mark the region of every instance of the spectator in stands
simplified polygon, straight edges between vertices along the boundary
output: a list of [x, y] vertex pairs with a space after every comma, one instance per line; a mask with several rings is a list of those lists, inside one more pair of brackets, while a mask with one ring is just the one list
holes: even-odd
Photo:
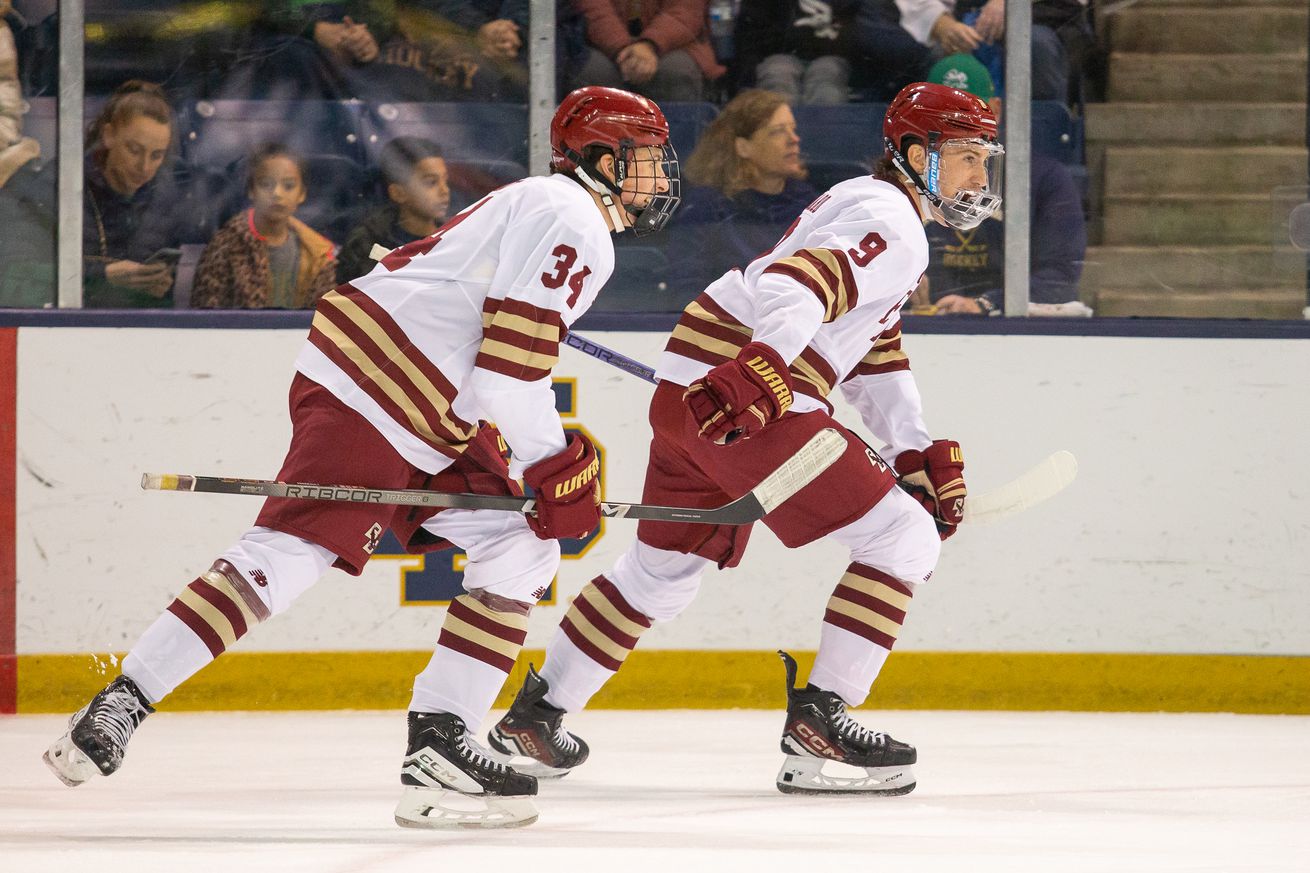
[[190, 304], [197, 308], [308, 308], [335, 285], [335, 261], [332, 243], [293, 216], [295, 211], [307, 199], [306, 172], [303, 161], [281, 144], [266, 144], [258, 148], [249, 159], [246, 192], [252, 205], [229, 220], [206, 246], [197, 268]]
[[160, 86], [132, 79], [119, 87], [87, 130], [86, 145], [83, 227], [84, 243], [84, 306], [128, 308], [169, 305], [175, 259], [160, 254], [177, 248], [182, 223], [173, 210], [178, 198], [169, 173], [160, 173], [172, 149], [175, 127], [173, 113]]
[[[478, 99], [513, 99], [521, 102], [527, 99], [527, 57], [529, 21], [529, 4], [524, 0], [414, 0], [411, 5], [419, 15], [402, 16], [402, 27], [413, 42], [442, 44], [441, 55], [464, 60], [469, 95]], [[570, 0], [557, 0], [555, 30], [558, 80], [557, 88], [567, 90], [567, 71], [578, 69], [587, 57], [582, 17]], [[458, 34], [464, 50], [460, 51], [450, 38], [451, 27]], [[430, 13], [436, 20], [424, 20], [420, 13]]]
[[688, 185], [668, 249], [671, 253], [671, 287], [688, 301], [727, 270], [747, 263], [773, 247], [802, 209], [814, 200], [818, 193], [805, 181], [807, 173], [800, 156], [800, 141], [793, 114], [783, 94], [761, 90], [746, 90], [730, 101], [705, 131], [685, 165]]
[[370, 213], [350, 234], [337, 259], [337, 282], [346, 282], [368, 273], [376, 262], [370, 255], [375, 244], [391, 249], [433, 234], [445, 220], [450, 204], [450, 192], [447, 167], [440, 148], [436, 143], [418, 137], [399, 137], [387, 143], [379, 157], [379, 169], [389, 202]]
[[[922, 43], [937, 48], [942, 54], [971, 53], [1002, 43], [1005, 26], [1005, 0], [896, 0], [904, 27]], [[1033, 5], [1032, 44], [1032, 99], [1066, 101], [1068, 97], [1069, 55], [1061, 36], [1062, 24], [1081, 20], [1086, 30], [1085, 0], [1041, 0]]]
[[850, 53], [855, 8], [860, 0], [765, 0], [742, 5], [734, 33], [735, 60], [744, 83], [782, 94], [792, 104], [840, 104], [848, 101], [852, 68]]
[[0, 0], [0, 188], [23, 166], [40, 155], [40, 147], [37, 140], [22, 135], [22, 118], [25, 108], [18, 76], [18, 58], [14, 36], [6, 19], [12, 11], [12, 0]]
[[574, 82], [574, 86], [597, 85], [627, 88], [660, 101], [701, 101], [706, 82], [722, 75], [725, 69], [716, 62], [709, 38], [707, 0], [649, 0], [636, 4], [623, 0], [575, 0], [575, 5], [584, 14], [589, 52]]
[[[1030, 301], [1045, 304], [1066, 304], [1077, 300], [1087, 238], [1081, 199], [1068, 168], [1051, 157], [1033, 152], [1030, 168]], [[927, 299], [938, 314], [1001, 314], [1004, 302], [1003, 225], [999, 217], [989, 219], [969, 232], [930, 223], [926, 228], [931, 252], [927, 274]], [[928, 81], [957, 88], [987, 100], [997, 118], [1001, 120], [1001, 104], [986, 68], [972, 55], [964, 54], [945, 57], [931, 69]], [[913, 303], [922, 305], [922, 291]]]

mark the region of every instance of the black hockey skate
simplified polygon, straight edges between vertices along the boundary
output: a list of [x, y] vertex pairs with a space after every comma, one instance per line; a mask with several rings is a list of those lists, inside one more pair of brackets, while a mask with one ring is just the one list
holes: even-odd
[[[796, 688], [797, 663], [787, 653], [778, 651], [786, 668], [788, 700], [786, 723], [781, 740], [781, 750], [787, 756], [776, 778], [777, 788], [784, 793], [813, 794], [839, 793], [896, 796], [910, 793], [917, 785], [911, 767], [917, 760], [916, 748], [884, 734], [870, 731], [848, 716], [844, 701], [836, 694], [808, 685], [803, 689]], [[864, 770], [863, 776], [824, 775], [824, 764], [831, 761]]]
[[489, 732], [488, 741], [490, 747], [505, 757], [505, 761], [521, 772], [545, 779], [560, 778], [587, 760], [589, 749], [585, 742], [563, 728], [562, 721], [565, 711], [549, 705], [544, 699], [549, 690], [549, 684], [529, 665], [527, 677], [508, 712]]
[[489, 757], [489, 753], [473, 740], [461, 718], [449, 713], [421, 713], [411, 711], [408, 715], [409, 732], [408, 749], [402, 765], [401, 778], [403, 793], [395, 811], [395, 822], [404, 827], [427, 828], [493, 828], [522, 826], [533, 823], [539, 816], [530, 798], [538, 792], [535, 778], [521, 774]]
[[128, 741], [145, 717], [155, 711], [133, 681], [125, 676], [119, 676], [70, 719], [68, 730], [43, 754], [43, 759], [58, 778], [70, 787], [80, 785], [98, 773], [108, 776], [121, 766]]

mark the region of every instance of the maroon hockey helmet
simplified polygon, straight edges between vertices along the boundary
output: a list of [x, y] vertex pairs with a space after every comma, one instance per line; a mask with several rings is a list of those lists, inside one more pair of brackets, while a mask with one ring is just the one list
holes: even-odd
[[[948, 86], [922, 82], [908, 85], [899, 92], [888, 108], [883, 125], [885, 146], [895, 165], [940, 212], [950, 225], [963, 229], [975, 227], [999, 207], [1002, 198], [990, 190], [1000, 183], [976, 192], [963, 191], [950, 198], [943, 198], [937, 186], [941, 147], [948, 142], [962, 142], [984, 146], [997, 159], [1004, 151], [998, 142], [998, 121], [987, 103], [979, 97]], [[928, 155], [928, 165], [923, 176], [914, 170], [907, 159], [909, 147], [916, 144], [924, 147]]]
[[[625, 208], [634, 215], [633, 229], [638, 236], [658, 230], [666, 224], [681, 200], [678, 161], [669, 141], [669, 126], [662, 111], [651, 99], [617, 88], [588, 86], [573, 91], [564, 98], [551, 121], [552, 170], [579, 175], [584, 183], [596, 190], [598, 185], [619, 197], [623, 182], [636, 166], [634, 149], [646, 147], [659, 149], [668, 191], [654, 196], [644, 209]], [[603, 146], [613, 155], [616, 163], [616, 181], [613, 185], [583, 156], [589, 146]]]

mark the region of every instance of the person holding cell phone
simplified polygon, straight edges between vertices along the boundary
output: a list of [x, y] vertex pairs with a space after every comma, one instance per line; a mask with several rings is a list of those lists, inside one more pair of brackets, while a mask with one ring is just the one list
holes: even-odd
[[141, 308], [170, 306], [176, 260], [157, 253], [176, 249], [180, 241], [178, 229], [183, 226], [174, 212], [175, 194], [167, 168], [175, 135], [175, 120], [161, 86], [133, 79], [118, 88], [88, 129], [86, 141], [84, 212], [84, 306], [104, 308]]
[[308, 308], [336, 285], [335, 247], [333, 243], [293, 216], [307, 196], [305, 161], [281, 144], [271, 143], [259, 146], [247, 161], [248, 175], [246, 191], [250, 206], [229, 220], [206, 246], [198, 266], [190, 304], [196, 308], [269, 308], [292, 309]]

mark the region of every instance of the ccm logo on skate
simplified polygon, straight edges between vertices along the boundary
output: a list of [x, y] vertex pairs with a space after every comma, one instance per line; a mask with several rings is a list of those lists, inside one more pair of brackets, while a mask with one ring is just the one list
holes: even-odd
[[758, 356], [747, 362], [748, 366], [760, 375], [775, 395], [779, 403], [780, 413], [784, 413], [791, 407], [793, 400], [791, 392], [782, 378], [762, 356]]
[[802, 741], [804, 745], [819, 756], [840, 759], [840, 755], [831, 744], [804, 722], [794, 722], [790, 730]]

